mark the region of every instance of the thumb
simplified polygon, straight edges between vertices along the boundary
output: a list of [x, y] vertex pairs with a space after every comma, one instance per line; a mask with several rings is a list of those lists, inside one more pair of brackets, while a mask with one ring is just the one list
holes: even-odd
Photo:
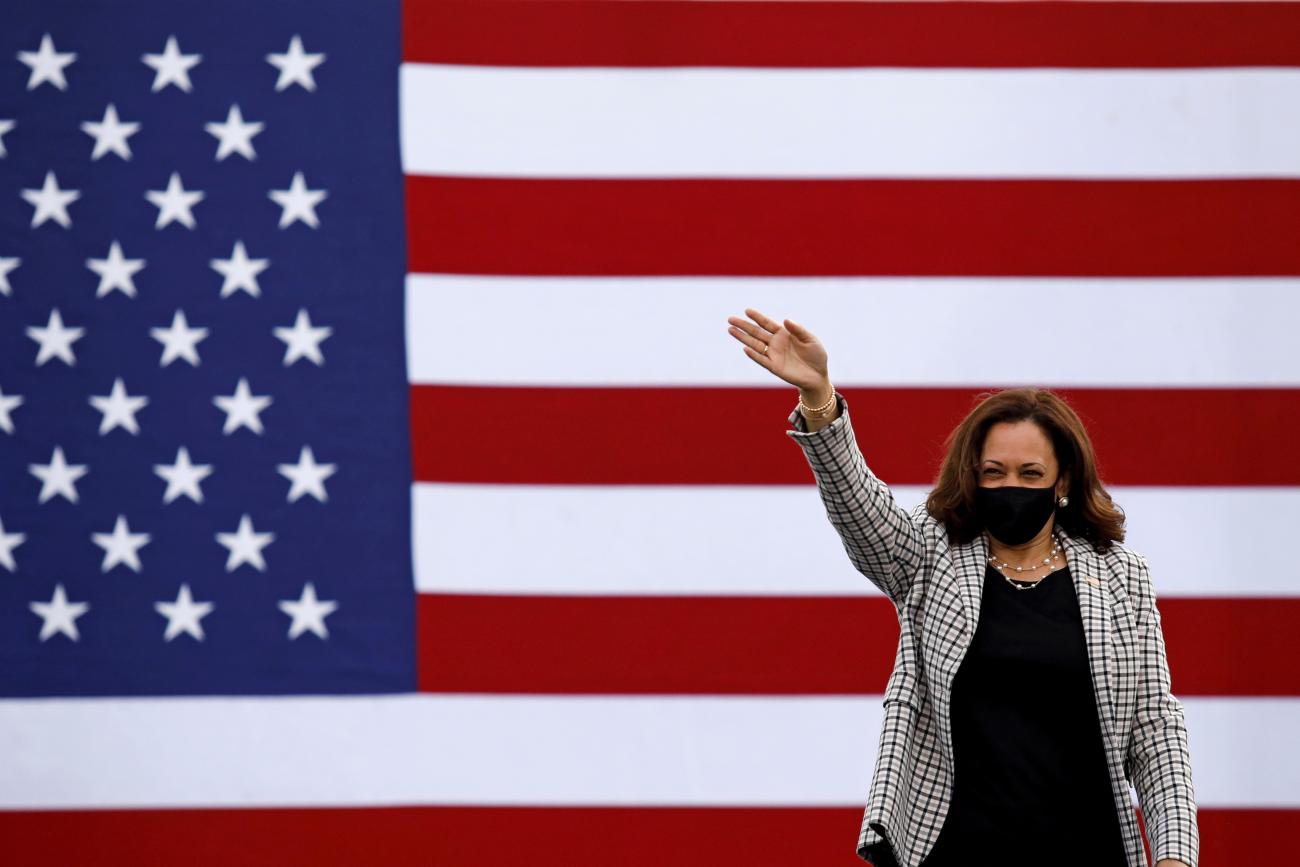
[[785, 319], [784, 324], [791, 334], [802, 340], [806, 340], [809, 335], [808, 331], [800, 324], [791, 319]]

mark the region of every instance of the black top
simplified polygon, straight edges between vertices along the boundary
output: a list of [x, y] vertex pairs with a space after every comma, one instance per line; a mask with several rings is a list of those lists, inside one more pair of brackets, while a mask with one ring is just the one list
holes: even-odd
[[1004, 865], [1125, 867], [1127, 861], [1107, 769], [1079, 607], [1068, 566], [1047, 574], [1032, 589], [1017, 590], [990, 564], [985, 573], [979, 624], [953, 683], [951, 711], [955, 769], [952, 804], [938, 841], [923, 867], [983, 864]]

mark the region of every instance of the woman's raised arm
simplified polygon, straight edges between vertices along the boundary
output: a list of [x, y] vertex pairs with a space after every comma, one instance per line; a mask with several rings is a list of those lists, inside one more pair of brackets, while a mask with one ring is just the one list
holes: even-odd
[[[846, 399], [836, 394], [836, 412], [817, 427], [802, 416], [797, 405], [788, 418], [795, 429], [786, 433], [801, 445], [812, 469], [829, 520], [839, 535], [852, 564], [900, 608], [925, 557], [924, 537], [912, 515], [897, 503], [890, 488], [871, 471], [859, 449], [850, 422]], [[730, 333], [745, 346], [746, 355], [777, 377], [799, 388], [805, 405], [815, 406], [809, 401], [831, 393], [826, 350], [813, 334], [791, 319], [779, 323], [748, 307], [746, 311], [753, 322], [729, 316]]]

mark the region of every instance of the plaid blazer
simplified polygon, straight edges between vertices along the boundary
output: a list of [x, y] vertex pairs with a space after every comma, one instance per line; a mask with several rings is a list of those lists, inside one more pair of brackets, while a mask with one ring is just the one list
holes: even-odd
[[[810, 434], [796, 404], [786, 433], [804, 449], [828, 516], [854, 566], [891, 599], [899, 614], [900, 636], [894, 665], [883, 696], [884, 709], [876, 761], [857, 845], [857, 855], [871, 864], [916, 867], [934, 846], [949, 808], [953, 778], [953, 750], [950, 723], [951, 686], [978, 623], [988, 549], [983, 533], [967, 545], [950, 546], [944, 526], [920, 504], [909, 512], [897, 504], [890, 489], [865, 463], [851, 426], [847, 401], [840, 395], [838, 419]], [[1101, 555], [1085, 540], [1070, 536], [1057, 527], [1078, 598], [1114, 800], [1130, 867], [1148, 865], [1128, 784], [1136, 789], [1154, 859], [1173, 858], [1198, 867], [1199, 831], [1182, 703], [1172, 695], [1160, 616], [1146, 559], [1119, 543]]]

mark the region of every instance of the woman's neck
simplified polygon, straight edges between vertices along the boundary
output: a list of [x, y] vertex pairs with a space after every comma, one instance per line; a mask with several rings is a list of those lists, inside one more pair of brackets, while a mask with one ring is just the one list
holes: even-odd
[[988, 539], [989, 553], [1000, 561], [1016, 566], [1031, 567], [1043, 565], [1043, 561], [1049, 557], [1057, 542], [1053, 527], [1048, 527], [1046, 531], [1039, 537], [1021, 546], [1006, 546], [996, 541], [990, 534], [986, 534]]

